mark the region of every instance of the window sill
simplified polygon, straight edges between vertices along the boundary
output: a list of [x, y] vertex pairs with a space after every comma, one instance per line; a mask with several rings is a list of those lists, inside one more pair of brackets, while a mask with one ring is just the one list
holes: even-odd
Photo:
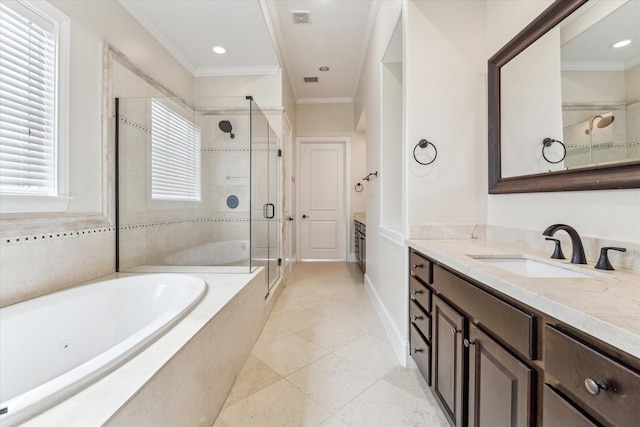
[[66, 212], [70, 201], [73, 197], [61, 196], [20, 195], [12, 195], [4, 194], [0, 196], [0, 213], [5, 214], [30, 213], [45, 213]]

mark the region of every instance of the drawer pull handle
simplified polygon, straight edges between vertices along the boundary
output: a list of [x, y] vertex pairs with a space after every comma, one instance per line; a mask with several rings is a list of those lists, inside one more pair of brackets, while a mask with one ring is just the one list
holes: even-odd
[[414, 323], [416, 321], [424, 318], [423, 316], [415, 315], [414, 314], [413, 319]]
[[417, 289], [413, 291], [414, 296], [415, 295], [422, 294], [423, 292], [424, 291], [420, 290]]
[[416, 353], [424, 352], [424, 350], [420, 348], [415, 348], [414, 347], [413, 352]]
[[463, 342], [465, 347], [468, 348], [472, 345], [475, 345], [476, 341], [474, 340], [469, 340], [465, 338]]
[[605, 391], [609, 390], [609, 386], [605, 383], [599, 383], [595, 380], [590, 378], [586, 378], [584, 382], [585, 386], [587, 390], [590, 394], [595, 395], [599, 394], [600, 390]]
[[462, 332], [462, 330], [460, 329], [458, 329], [454, 327], [453, 329], [452, 327], [452, 334], [455, 335]]
[[414, 263], [413, 266], [414, 269], [423, 268], [423, 264], [420, 264]]

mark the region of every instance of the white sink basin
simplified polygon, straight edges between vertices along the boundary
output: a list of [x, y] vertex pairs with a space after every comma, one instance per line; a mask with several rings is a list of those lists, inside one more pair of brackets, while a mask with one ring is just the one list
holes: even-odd
[[505, 257], [481, 256], [471, 256], [473, 258], [486, 263], [494, 265], [500, 268], [525, 277], [542, 278], [585, 278], [594, 277], [595, 275], [585, 273], [529, 258], [523, 256]]

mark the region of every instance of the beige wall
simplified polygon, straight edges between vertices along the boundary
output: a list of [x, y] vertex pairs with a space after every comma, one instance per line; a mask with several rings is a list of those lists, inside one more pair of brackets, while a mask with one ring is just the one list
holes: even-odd
[[[349, 103], [333, 104], [326, 104], [297, 104], [296, 109], [296, 137], [340, 136], [350, 138], [351, 160], [350, 166], [351, 172], [349, 179], [348, 187], [351, 192], [351, 209], [349, 219], [353, 212], [365, 212], [365, 192], [356, 193], [354, 187], [359, 181], [367, 187], [368, 183], [360, 181], [366, 174], [365, 163], [366, 143], [364, 134], [355, 132], [353, 104]], [[349, 253], [353, 254], [353, 230], [351, 230]]]
[[[0, 223], [0, 284], [0, 307], [48, 293], [113, 272], [115, 268], [115, 233], [113, 219], [114, 208], [113, 153], [113, 96], [143, 94], [138, 88], [146, 86], [149, 78], [156, 79], [162, 85], [179, 95], [190, 95], [192, 90], [192, 76], [115, 1], [51, 1], [54, 5], [70, 18], [70, 75], [69, 160], [70, 201], [69, 210], [66, 214], [2, 215]], [[109, 62], [103, 54], [103, 41], [112, 45], [150, 77], [114, 82], [110, 78]], [[112, 93], [103, 92], [110, 85]]]
[[193, 95], [198, 97], [215, 96], [252, 96], [260, 108], [267, 109], [282, 106], [282, 71], [281, 70], [271, 75], [224, 76], [204, 77], [198, 77], [194, 78], [193, 89]]

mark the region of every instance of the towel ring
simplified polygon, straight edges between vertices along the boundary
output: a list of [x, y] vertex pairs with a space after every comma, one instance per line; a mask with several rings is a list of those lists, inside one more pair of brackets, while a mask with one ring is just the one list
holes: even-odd
[[[555, 164], [562, 162], [565, 158], [567, 153], [566, 147], [561, 141], [550, 138], [546, 138], [543, 140], [542, 155], [543, 157], [548, 163]], [[545, 148], [549, 147], [555, 142], [559, 143], [562, 147], [563, 151], [563, 154], [559, 161], [552, 161], [547, 158], [545, 154]]]
[[[436, 146], [431, 142], [426, 140], [427, 139], [421, 139], [416, 145], [413, 150], [413, 154], [414, 160], [418, 163], [422, 165], [429, 165], [433, 163], [437, 157], [438, 153]], [[425, 163], [417, 159], [416, 151], [419, 147], [423, 149], [426, 149], [429, 145], [432, 146], [435, 153], [433, 159], [430, 161]]]
[[355, 186], [354, 188], [355, 192], [360, 193], [364, 190], [364, 187], [359, 181]]

